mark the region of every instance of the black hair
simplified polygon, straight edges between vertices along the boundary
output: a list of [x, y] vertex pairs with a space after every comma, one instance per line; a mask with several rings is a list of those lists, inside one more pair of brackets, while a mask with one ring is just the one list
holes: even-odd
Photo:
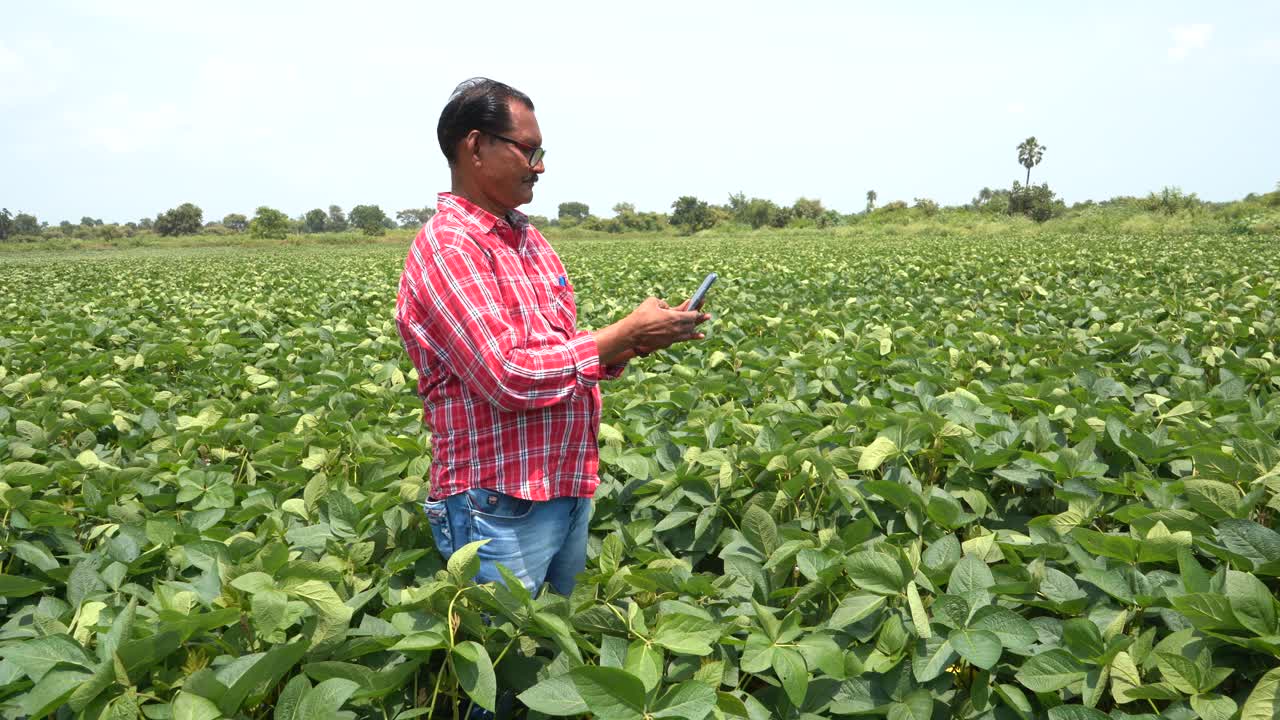
[[454, 89], [440, 116], [437, 127], [438, 140], [442, 151], [451, 165], [457, 161], [457, 144], [472, 130], [501, 134], [510, 132], [512, 124], [509, 102], [518, 101], [532, 111], [534, 106], [530, 98], [522, 92], [503, 83], [482, 77], [475, 77], [462, 82]]

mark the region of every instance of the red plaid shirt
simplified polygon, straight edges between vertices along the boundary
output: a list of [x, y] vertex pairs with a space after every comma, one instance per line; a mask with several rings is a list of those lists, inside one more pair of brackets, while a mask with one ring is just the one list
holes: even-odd
[[419, 376], [418, 391], [424, 402], [424, 422], [432, 434], [431, 495], [440, 499], [473, 488], [484, 488], [531, 500], [592, 496], [598, 484], [598, 432], [601, 402], [598, 380], [620, 376], [623, 365], [601, 368], [595, 338], [576, 327], [575, 296], [558, 255], [524, 215], [512, 210], [509, 223], [451, 192], [439, 194], [437, 214], [419, 232], [408, 253], [398, 292], [396, 318], [400, 335]]

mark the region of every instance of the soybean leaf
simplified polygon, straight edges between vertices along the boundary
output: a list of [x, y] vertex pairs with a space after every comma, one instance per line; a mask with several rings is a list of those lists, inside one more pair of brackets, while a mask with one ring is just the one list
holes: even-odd
[[578, 715], [587, 713], [588, 709], [571, 677], [567, 675], [561, 675], [543, 680], [518, 695], [519, 701], [531, 709], [547, 715], [556, 716]]
[[496, 706], [496, 679], [493, 664], [484, 646], [474, 641], [465, 641], [454, 646], [451, 653], [453, 665], [459, 682], [470, 698], [483, 708], [492, 711]]
[[676, 685], [658, 700], [650, 714], [654, 718], [679, 718], [685, 720], [701, 720], [707, 717], [717, 705], [717, 696], [715, 690], [709, 686], [698, 682], [684, 682]]
[[602, 720], [641, 720], [645, 710], [645, 689], [640, 680], [624, 670], [594, 666], [583, 666], [573, 670], [570, 674], [571, 681], [591, 713]]
[[958, 654], [976, 666], [985, 669], [991, 669], [998, 662], [1002, 652], [1001, 640], [992, 632], [986, 630], [968, 629], [958, 629], [951, 632], [948, 637], [948, 641]]
[[905, 590], [907, 580], [898, 562], [887, 555], [876, 551], [863, 551], [850, 556], [846, 562], [847, 573], [852, 581], [861, 588], [867, 591], [884, 595], [897, 595]]
[[1083, 679], [1087, 668], [1064, 649], [1052, 649], [1029, 658], [1016, 673], [1016, 677], [1023, 686], [1037, 693], [1052, 692], [1062, 689]]

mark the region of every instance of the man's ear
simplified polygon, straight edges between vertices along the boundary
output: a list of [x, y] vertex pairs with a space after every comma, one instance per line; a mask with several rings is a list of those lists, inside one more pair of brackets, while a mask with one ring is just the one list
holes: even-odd
[[479, 152], [479, 147], [481, 140], [481, 134], [479, 130], [471, 130], [463, 139], [464, 160], [477, 165], [480, 163]]

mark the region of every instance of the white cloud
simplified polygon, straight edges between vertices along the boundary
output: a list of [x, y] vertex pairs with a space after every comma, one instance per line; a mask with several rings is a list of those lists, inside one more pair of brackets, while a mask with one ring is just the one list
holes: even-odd
[[27, 33], [11, 40], [9, 44], [0, 43], [0, 106], [12, 105], [53, 95], [58, 89], [61, 81], [73, 64], [70, 54], [53, 43], [48, 36], [42, 33]]
[[1020, 101], [1015, 101], [1008, 104], [1006, 107], [1007, 112], [1014, 114], [1020, 114], [1026, 112], [1026, 107], [1024, 103]]
[[20, 72], [24, 66], [24, 62], [21, 56], [15, 51], [0, 44], [0, 74], [16, 74]]
[[1273, 62], [1280, 62], [1280, 38], [1267, 38], [1250, 50], [1249, 55], [1254, 58], [1259, 60]]
[[182, 114], [174, 104], [167, 103], [145, 108], [137, 108], [126, 95], [118, 94], [108, 97], [92, 105], [88, 111], [76, 110], [67, 112], [64, 117], [68, 125], [78, 131], [84, 146], [119, 154], [128, 153], [173, 142], [176, 134], [185, 124]]
[[1193, 50], [1206, 48], [1214, 28], [1212, 24], [1201, 24], [1178, 25], [1169, 30], [1174, 44], [1167, 51], [1169, 59], [1182, 60]]
[[75, 16], [127, 23], [132, 31], [162, 31], [177, 32], [197, 30], [201, 33], [217, 34], [233, 29], [241, 17], [236, 8], [223, 8], [223, 4], [177, 3], [166, 0], [80, 0], [71, 4]]

